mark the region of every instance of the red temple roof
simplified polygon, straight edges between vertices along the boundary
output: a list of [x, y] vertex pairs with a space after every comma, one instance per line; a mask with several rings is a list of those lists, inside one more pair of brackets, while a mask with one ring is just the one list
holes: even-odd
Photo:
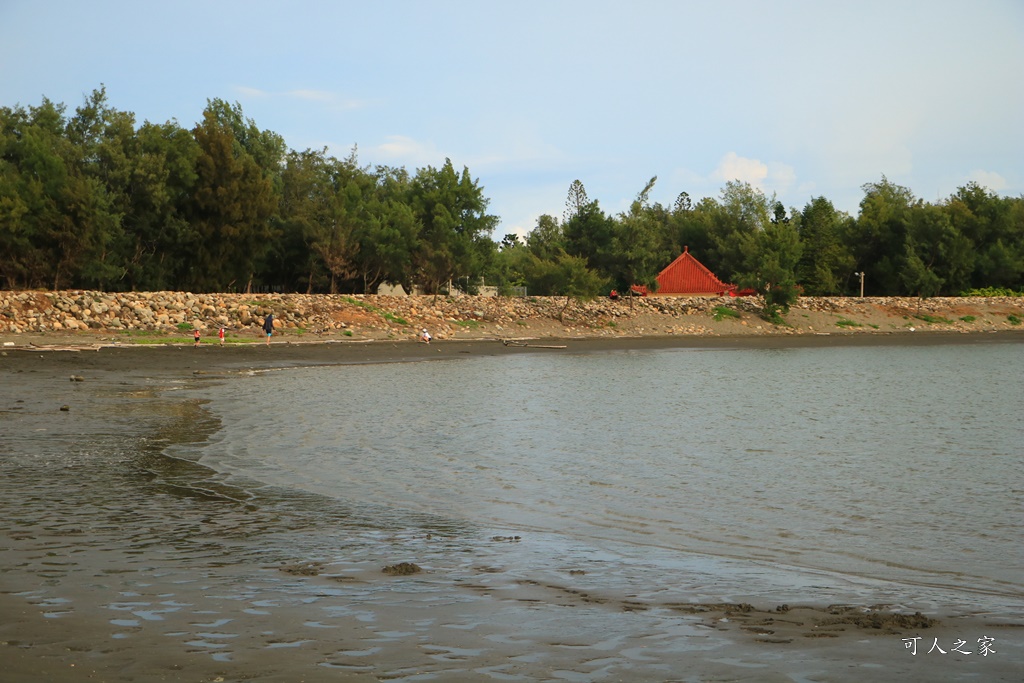
[[723, 295], [736, 290], [735, 285], [722, 282], [715, 275], [688, 252], [688, 247], [684, 247], [684, 252], [663, 270], [656, 278], [659, 286], [656, 294], [714, 294]]

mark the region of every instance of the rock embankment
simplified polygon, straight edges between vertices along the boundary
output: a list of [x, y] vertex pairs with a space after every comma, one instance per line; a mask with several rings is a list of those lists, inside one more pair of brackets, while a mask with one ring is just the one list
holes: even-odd
[[436, 338], [467, 337], [665, 335], [840, 333], [913, 330], [917, 326], [935, 330], [976, 331], [1015, 327], [1024, 315], [1024, 298], [936, 298], [930, 299], [819, 297], [803, 297], [785, 318], [786, 325], [774, 325], [759, 318], [761, 298], [654, 297], [617, 300], [568, 301], [563, 297], [468, 297], [266, 294], [198, 294], [179, 292], [1, 291], [0, 296], [0, 335], [87, 333], [130, 336], [190, 334], [192, 330], [210, 333], [222, 327], [232, 336], [257, 336], [265, 315], [274, 314], [277, 329], [284, 334], [334, 336], [380, 339], [413, 336], [420, 327], [428, 327]]

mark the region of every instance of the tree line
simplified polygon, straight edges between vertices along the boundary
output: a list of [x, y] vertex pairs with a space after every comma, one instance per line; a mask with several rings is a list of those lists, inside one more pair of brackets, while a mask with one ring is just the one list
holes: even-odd
[[541, 216], [525, 240], [510, 233], [498, 243], [491, 236], [500, 219], [487, 213], [489, 202], [479, 181], [447, 160], [443, 166], [417, 169], [359, 165], [356, 150], [340, 161], [323, 150], [291, 151], [278, 133], [260, 129], [236, 104], [210, 99], [199, 123], [187, 130], [174, 121], [136, 125], [134, 113], [112, 109], [101, 86], [72, 113], [45, 98], [38, 106], [0, 107], [0, 283], [7, 288], [85, 288], [107, 290], [265, 291], [373, 293], [383, 283], [420, 286], [430, 293], [444, 292], [452, 281], [469, 292], [486, 282], [505, 294], [524, 286], [530, 294], [586, 297], [639, 285], [656, 288], [655, 276], [686, 247], [722, 279], [762, 292], [769, 306], [785, 308], [799, 295], [858, 294], [862, 272], [867, 295], [951, 295], [988, 288], [1024, 291], [1024, 197], [1002, 197], [972, 182], [944, 200], [929, 204], [886, 178], [865, 185], [857, 217], [838, 211], [826, 197], [815, 197], [801, 209], [789, 208], [745, 182], [727, 182], [720, 195], [694, 201], [683, 191], [669, 207], [649, 200], [657, 178], [649, 179], [626, 212], [608, 215], [577, 180], [570, 185], [563, 217]]

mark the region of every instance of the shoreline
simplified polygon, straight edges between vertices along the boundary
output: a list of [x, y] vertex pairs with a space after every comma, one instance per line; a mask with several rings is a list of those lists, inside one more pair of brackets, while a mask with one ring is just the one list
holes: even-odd
[[701, 337], [640, 336], [634, 337], [521, 338], [520, 345], [507, 345], [499, 339], [462, 339], [437, 341], [427, 344], [405, 340], [396, 341], [378, 340], [355, 342], [330, 340], [273, 342], [269, 347], [262, 343], [194, 347], [189, 343], [146, 344], [97, 344], [77, 336], [57, 342], [0, 348], [0, 370], [62, 371], [89, 381], [91, 373], [132, 375], [183, 376], [320, 365], [364, 364], [466, 359], [476, 357], [533, 354], [568, 354], [671, 350], [732, 349], [745, 350], [899, 346], [906, 347], [945, 345], [1024, 344], [1024, 329], [978, 333], [923, 332], [910, 334], [814, 335], [748, 335]]

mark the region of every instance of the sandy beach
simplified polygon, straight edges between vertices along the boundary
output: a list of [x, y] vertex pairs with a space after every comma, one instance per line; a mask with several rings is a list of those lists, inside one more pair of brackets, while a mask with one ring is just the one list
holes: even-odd
[[[640, 596], [588, 593], [581, 571], [528, 585], [508, 581], [498, 566], [459, 557], [453, 545], [451, 567], [436, 565], [406, 576], [389, 575], [381, 558], [282, 557], [275, 550], [275, 537], [315, 532], [346, 512], [300, 508], [271, 511], [234, 498], [231, 489], [176, 490], [173, 468], [185, 466], [160, 456], [168, 444], [202, 439], [217, 426], [204, 424], [201, 386], [230, 380], [239, 373], [324, 364], [403, 362], [523, 353], [572, 354], [628, 349], [692, 347], [743, 348], [896, 344], [1020, 344], [1024, 334], [1010, 330], [971, 334], [953, 333], [818, 335], [627, 336], [574, 338], [521, 335], [512, 343], [493, 337], [420, 344], [405, 340], [308, 340], [286, 335], [268, 347], [260, 343], [192, 348], [189, 343], [118, 345], [86, 334], [22, 336], [0, 356], [2, 431], [0, 454], [6, 469], [0, 501], [3, 546], [0, 550], [0, 647], [5, 681], [117, 681], [643, 680], [830, 681], [879, 680], [1018, 680], [1024, 661], [1024, 625], [996, 615], [907, 614], [883, 605], [780, 604], [769, 595], [746, 596], [734, 603], [649, 604]], [[617, 638], [617, 624], [642, 617], [653, 625], [643, 644]], [[615, 657], [636, 663], [630, 675], [606, 672], [601, 661]], [[445, 556], [444, 536], [405, 539]], [[566, 633], [560, 614], [568, 611], [587, 629]], [[519, 539], [494, 537], [495, 552], [514, 552]], [[89, 454], [103, 449], [119, 453], [97, 464]], [[325, 618], [310, 620], [309, 606], [314, 604]]]

